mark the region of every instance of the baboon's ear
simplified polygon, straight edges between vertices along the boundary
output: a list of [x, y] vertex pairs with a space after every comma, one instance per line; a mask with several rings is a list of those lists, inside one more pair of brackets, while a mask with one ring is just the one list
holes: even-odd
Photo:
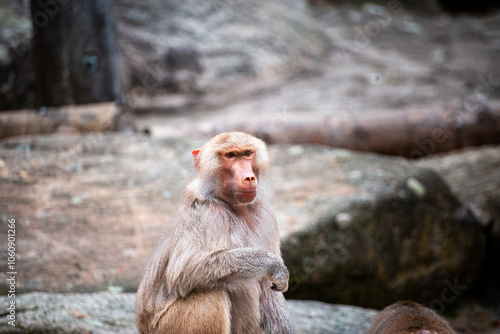
[[192, 151], [194, 165], [197, 171], [199, 171], [197, 157], [200, 151], [199, 149], [196, 149]]

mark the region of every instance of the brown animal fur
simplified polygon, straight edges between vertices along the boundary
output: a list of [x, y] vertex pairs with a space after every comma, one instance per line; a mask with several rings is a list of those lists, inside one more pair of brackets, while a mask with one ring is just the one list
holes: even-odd
[[[188, 185], [175, 219], [166, 229], [161, 242], [150, 260], [139, 288], [137, 304], [137, 323], [140, 333], [202, 333], [225, 334], [292, 333], [282, 291], [286, 291], [288, 284], [288, 272], [280, 256], [279, 232], [276, 219], [266, 199], [269, 159], [264, 142], [243, 133], [224, 133], [211, 139], [199, 150], [192, 151], [198, 175]], [[247, 193], [237, 196], [235, 192], [258, 189], [256, 197]], [[251, 173], [242, 180], [237, 180], [239, 173]]]
[[454, 334], [454, 332], [447, 322], [432, 310], [414, 302], [410, 301], [400, 301], [385, 308], [375, 319], [368, 334]]

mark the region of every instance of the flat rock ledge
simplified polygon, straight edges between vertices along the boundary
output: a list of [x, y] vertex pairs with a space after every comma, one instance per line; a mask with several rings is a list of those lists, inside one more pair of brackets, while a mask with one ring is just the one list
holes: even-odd
[[[132, 293], [121, 293], [99, 292], [101, 293], [75, 294], [28, 293], [16, 297], [15, 326], [5, 325], [0, 326], [0, 333], [35, 333], [56, 334], [89, 333], [98, 334], [119, 333], [123, 334], [138, 333], [135, 323], [135, 301], [136, 295]], [[318, 333], [352, 334], [365, 333], [369, 327], [377, 311], [352, 306], [334, 305], [313, 301], [302, 301], [290, 300], [288, 304], [289, 311], [295, 325], [297, 333], [309, 334]], [[3, 318], [8, 314], [7, 307], [10, 300], [6, 297], [0, 297], [1, 311]]]

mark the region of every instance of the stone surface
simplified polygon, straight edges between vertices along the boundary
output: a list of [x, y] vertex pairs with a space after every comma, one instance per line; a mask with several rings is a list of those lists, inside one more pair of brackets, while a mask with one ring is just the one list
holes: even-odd
[[[441, 305], [439, 299], [447, 284], [460, 284], [470, 289], [476, 279], [480, 276], [486, 253], [485, 237], [479, 224], [469, 212], [459, 203], [439, 176], [432, 171], [419, 168], [400, 158], [392, 158], [317, 147], [296, 147], [290, 149], [301, 154], [295, 155], [280, 150], [281, 155], [274, 158], [275, 166], [287, 171], [288, 182], [278, 182], [275, 189], [280, 194], [287, 194], [284, 202], [275, 204], [279, 214], [289, 213], [287, 217], [280, 216], [282, 224], [289, 227], [289, 235], [283, 239], [282, 248], [283, 255], [291, 274], [289, 297], [322, 300], [337, 303], [360, 305], [378, 308], [400, 299], [413, 299], [428, 305], [433, 302]], [[305, 195], [300, 191], [309, 190]], [[294, 167], [288, 170], [285, 165]]]
[[[127, 334], [138, 333], [135, 324], [135, 294], [125, 294], [105, 293], [101, 292], [92, 294], [59, 294], [33, 293], [16, 296], [15, 327], [4, 324], [0, 327], [0, 333], [25, 333], [70, 334], [83, 333], [106, 334], [120, 333]], [[2, 296], [0, 300], [3, 314], [7, 314], [5, 310], [10, 299]]]
[[434, 156], [419, 160], [416, 165], [433, 169], [441, 174], [459, 200], [471, 211], [487, 232], [487, 265], [484, 270], [480, 293], [482, 304], [494, 308], [500, 315], [500, 306], [498, 302], [500, 298], [500, 179], [500, 147], [483, 147], [481, 148], [470, 148], [463, 150]]
[[[16, 327], [5, 325], [0, 326], [0, 333], [28, 333], [65, 334], [82, 333], [107, 334], [115, 333], [126, 334], [137, 333], [135, 322], [135, 294], [96, 293], [86, 294], [61, 294], [31, 293], [16, 297]], [[297, 333], [306, 334], [363, 334], [369, 327], [377, 311], [350, 306], [334, 305], [310, 301], [293, 301], [288, 301], [288, 307]], [[7, 307], [8, 298], [1, 296], [0, 305]]]
[[351, 306], [339, 305], [335, 305], [314, 301], [310, 301], [288, 300], [287, 302], [291, 318], [295, 326], [296, 333], [307, 334], [364, 334], [369, 328], [377, 311]]
[[[129, 291], [135, 291], [145, 263], [165, 225], [173, 213], [184, 183], [193, 172], [190, 153], [199, 143], [187, 141], [171, 141], [151, 140], [146, 137], [95, 134], [87, 136], [58, 135], [54, 136], [20, 137], [2, 142], [0, 150], [1, 167], [0, 208], [2, 222], [16, 218], [17, 249], [19, 276], [18, 287], [25, 290], [60, 291], [83, 291], [105, 289], [110, 285], [118, 285]], [[0, 231], [6, 235], [6, 224], [0, 224]], [[6, 253], [1, 253], [1, 261], [6, 260]], [[0, 245], [5, 245], [4, 240], [0, 240]]]
[[279, 67], [302, 58], [311, 59], [319, 59], [326, 55], [330, 45], [330, 41], [310, 14], [307, 4], [301, 0], [284, 1], [280, 0], [247, 2], [239, 0], [220, 0], [208, 2], [197, 0], [179, 1], [151, 1], [137, 2], [124, 0], [115, 2], [115, 9], [118, 25], [118, 39], [122, 52], [122, 58], [129, 74], [126, 78], [125, 86], [131, 91], [129, 96], [132, 100], [151, 93], [155, 95], [165, 91], [187, 93], [206, 92], [225, 84], [244, 79], [262, 75], [273, 68]]
[[488, 147], [473, 148], [442, 154], [435, 155], [415, 162], [417, 166], [433, 169], [441, 175], [449, 185], [452, 192], [456, 195], [458, 199], [468, 207], [478, 220], [484, 227], [489, 228], [496, 237], [500, 238], [500, 148], [493, 146]]

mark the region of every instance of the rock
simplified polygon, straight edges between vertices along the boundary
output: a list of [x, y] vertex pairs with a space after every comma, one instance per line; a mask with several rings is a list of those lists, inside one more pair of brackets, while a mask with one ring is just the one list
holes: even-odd
[[[175, 210], [175, 206], [185, 182], [194, 171], [190, 151], [198, 146], [201, 142], [152, 140], [147, 137], [136, 136], [95, 134], [87, 136], [61, 134], [52, 136], [16, 137], [0, 143], [0, 155], [5, 164], [0, 170], [0, 220], [16, 219], [17, 264], [19, 271], [18, 289], [25, 290], [76, 292], [107, 290], [109, 286], [120, 286], [126, 291], [136, 291], [145, 264], [164, 227]], [[7, 224], [0, 224], [0, 232], [7, 236]], [[5, 273], [0, 273], [1, 287], [5, 286]], [[171, 198], [163, 197], [166, 190], [172, 194]]]
[[459, 294], [472, 287], [480, 275], [486, 252], [485, 238], [481, 227], [465, 207], [458, 202], [441, 178], [433, 171], [416, 167], [404, 159], [386, 157], [318, 147], [303, 147], [299, 156], [294, 156], [285, 150], [278, 150], [273, 158], [275, 168], [286, 173], [287, 181], [278, 180], [273, 191], [280, 196], [288, 195], [275, 205], [282, 225], [287, 227], [282, 244], [283, 256], [291, 275], [289, 298], [303, 298], [378, 308], [400, 299], [413, 299], [437, 309], [449, 307], [443, 300], [443, 291], [451, 286], [460, 286]]
[[[401, 2], [390, 2], [382, 0], [373, 0], [369, 1], [361, 0], [352, 0], [348, 2], [336, 0], [326, 0], [332, 4], [351, 8], [354, 6], [360, 6], [364, 11], [373, 12], [382, 10], [380, 8], [401, 6]], [[417, 2], [404, 2], [403, 5], [406, 10], [413, 12], [417, 12], [423, 14], [435, 14], [440, 12], [438, 1], [434, 0], [424, 0]], [[310, 0], [313, 2], [321, 2], [316, 0]]]
[[488, 252], [484, 271], [481, 280], [480, 300], [483, 305], [488, 305], [500, 310], [499, 302], [500, 296], [500, 258], [500, 147], [482, 147], [480, 148], [470, 148], [446, 154], [437, 155], [417, 161], [416, 165], [432, 169], [441, 174], [459, 200], [473, 213], [477, 221], [483, 225], [487, 233], [487, 244]]
[[311, 15], [305, 2], [301, 0], [274, 0], [270, 1], [258, 0], [251, 3], [237, 0], [220, 0], [209, 2], [194, 0], [180, 2], [176, 1], [147, 1], [139, 3], [125, 0], [115, 1], [115, 9], [118, 25], [118, 38], [122, 53], [122, 59], [128, 68], [131, 80], [127, 80], [126, 86], [130, 89], [136, 88], [145, 93], [157, 94], [161, 91], [182, 92], [211, 91], [222, 83], [228, 84], [236, 78], [242, 80], [263, 74], [270, 69], [279, 67], [302, 58], [316, 59], [324, 56], [329, 48], [330, 42]]
[[[0, 326], [0, 333], [11, 333], [42, 332], [48, 334], [85, 333], [103, 334], [120, 333], [137, 333], [135, 322], [135, 294], [129, 293], [112, 293], [102, 292], [87, 294], [63, 294], [29, 293], [16, 297], [16, 327], [6, 326]], [[311, 301], [288, 301], [288, 307], [297, 333], [306, 334], [327, 333], [338, 334], [358, 334], [365, 333], [377, 311], [350, 306], [334, 305]], [[7, 307], [8, 298], [3, 295], [0, 299], [0, 305]]]
[[[434, 172], [414, 166], [404, 159], [357, 153], [320, 146], [271, 146], [272, 172], [272, 205], [276, 211], [283, 239], [283, 254], [292, 274], [288, 298], [316, 299], [367, 306], [383, 306], [401, 297], [439, 303], [440, 293], [450, 284], [473, 286], [481, 268], [485, 255], [484, 239], [479, 225], [463, 206], [459, 204], [442, 181]], [[18, 288], [24, 291], [83, 292], [112, 289], [135, 293], [146, 262], [165, 226], [174, 212], [185, 183], [195, 173], [190, 152], [204, 141], [183, 139], [169, 140], [119, 134], [62, 135], [17, 137], [0, 142], [0, 198], [0, 220], [16, 219]], [[6, 272], [0, 272], [0, 287], [6, 288]], [[0, 224], [0, 234], [7, 235], [7, 224]]]
[[470, 148], [445, 154], [439, 154], [416, 161], [414, 165], [432, 169], [439, 173], [449, 185], [451, 190], [457, 197], [474, 215], [479, 222], [485, 227], [489, 229], [493, 235], [500, 239], [500, 147], [482, 147], [478, 148]]
[[[90, 294], [59, 294], [33, 293], [16, 296], [15, 327], [4, 325], [0, 327], [0, 333], [48, 333], [61, 334], [86, 333], [103, 334], [122, 333], [127, 334], [138, 333], [135, 324], [135, 294], [121, 294], [103, 292]], [[2, 296], [0, 300], [1, 305], [7, 307], [7, 303], [12, 300]]]
[[295, 326], [296, 333], [305, 334], [363, 334], [367, 332], [377, 311], [352, 306], [338, 305], [333, 305], [321, 302], [313, 301], [288, 300], [287, 303], [291, 318]]

